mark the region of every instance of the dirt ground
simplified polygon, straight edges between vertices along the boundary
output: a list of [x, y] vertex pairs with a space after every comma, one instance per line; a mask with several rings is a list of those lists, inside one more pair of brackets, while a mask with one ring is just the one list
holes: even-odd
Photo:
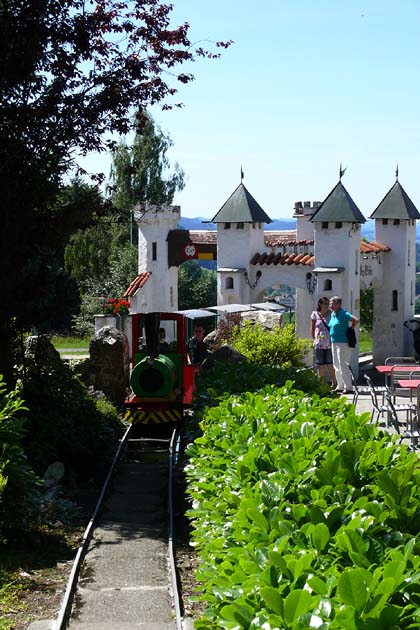
[[[65, 525], [57, 523], [55, 527], [43, 528], [42, 531], [30, 532], [27, 537], [8, 543], [12, 549], [16, 564], [14, 575], [14, 583], [0, 607], [0, 630], [27, 630], [31, 622], [56, 618], [64, 593], [74, 558], [86, 527], [97, 500], [99, 489], [89, 488], [81, 491], [73, 499], [81, 509], [81, 513], [72, 525]], [[182, 475], [177, 480], [175, 494], [175, 538], [176, 560], [179, 572], [179, 588], [182, 593], [185, 617], [197, 617], [201, 608], [201, 604], [189, 601], [196, 588], [195, 573], [197, 561], [193, 548], [189, 546], [189, 524], [184, 515], [187, 504], [184, 494], [184, 486]]]

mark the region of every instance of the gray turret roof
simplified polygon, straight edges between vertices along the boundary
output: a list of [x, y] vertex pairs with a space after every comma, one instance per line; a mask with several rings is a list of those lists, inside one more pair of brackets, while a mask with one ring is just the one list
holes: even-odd
[[420, 214], [415, 206], [401, 185], [398, 180], [397, 180], [382, 200], [373, 213], [370, 218], [375, 219], [420, 219]]
[[310, 218], [311, 222], [319, 221], [326, 222], [351, 222], [364, 223], [365, 219], [363, 215], [340, 180]]
[[264, 223], [270, 223], [272, 221], [241, 182], [239, 185], [210, 222], [216, 223], [234, 223], [238, 222], [249, 223], [259, 222]]

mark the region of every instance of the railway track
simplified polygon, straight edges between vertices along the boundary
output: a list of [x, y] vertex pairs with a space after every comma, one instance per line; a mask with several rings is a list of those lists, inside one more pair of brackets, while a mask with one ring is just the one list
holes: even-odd
[[178, 591], [173, 544], [173, 468], [178, 457], [179, 435], [176, 431], [159, 438], [139, 434], [144, 428], [134, 424], [124, 435], [75, 559], [60, 611], [53, 630], [131, 630], [145, 628], [149, 630], [183, 630], [182, 607]]

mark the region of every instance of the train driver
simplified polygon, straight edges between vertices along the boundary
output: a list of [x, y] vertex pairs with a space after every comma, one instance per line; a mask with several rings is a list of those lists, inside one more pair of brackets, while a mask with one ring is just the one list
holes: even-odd
[[198, 323], [194, 324], [193, 335], [187, 344], [187, 355], [188, 363], [193, 364], [201, 364], [209, 354], [209, 349], [207, 344], [204, 340], [205, 333], [205, 329], [203, 325]]

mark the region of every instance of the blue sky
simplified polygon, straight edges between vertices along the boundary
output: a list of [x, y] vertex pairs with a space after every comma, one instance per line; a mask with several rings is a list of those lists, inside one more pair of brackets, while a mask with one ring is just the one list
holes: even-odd
[[[244, 184], [272, 219], [291, 217], [296, 200], [323, 200], [337, 182], [340, 162], [348, 169], [342, 181], [367, 219], [395, 181], [395, 167], [398, 162], [400, 183], [420, 209], [419, 167], [420, 163], [420, 0], [316, 0], [174, 0], [173, 23], [189, 22], [191, 41], [232, 39], [235, 43], [216, 61], [199, 60], [189, 68], [197, 79], [191, 84], [180, 88], [179, 98], [186, 106], [166, 113], [155, 107], [151, 113], [163, 130], [169, 133], [174, 143], [169, 159], [179, 162], [187, 174], [186, 188], [175, 198], [183, 216], [212, 218], [240, 181], [241, 164], [245, 174]], [[97, 163], [107, 170], [103, 160]]]

